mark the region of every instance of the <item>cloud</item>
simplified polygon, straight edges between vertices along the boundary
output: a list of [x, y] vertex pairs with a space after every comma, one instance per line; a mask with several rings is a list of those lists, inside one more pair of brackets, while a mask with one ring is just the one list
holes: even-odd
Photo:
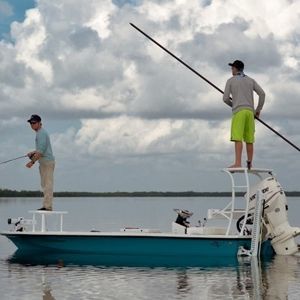
[[[246, 32], [251, 25], [240, 19], [236, 19], [231, 23], [221, 25], [212, 33], [207, 34], [203, 33], [197, 33], [192, 41], [185, 43], [181, 46], [183, 53], [187, 53], [191, 57], [200, 57], [196, 60], [211, 61], [214, 66], [222, 71], [228, 70], [228, 63], [234, 61], [236, 58], [246, 62], [245, 69], [247, 71], [263, 73], [281, 65], [281, 56], [277, 45], [272, 34], [263, 38], [257, 35], [256, 37], [248, 36]], [[257, 44], [262, 49], [257, 56]]]
[[[245, 8], [235, 6], [233, 2], [215, 3], [191, 1], [184, 8], [181, 2], [166, 1], [162, 3], [154, 1], [141, 2], [137, 5], [116, 5], [109, 1], [102, 1], [100, 7], [97, 1], [92, 1], [87, 5], [80, 2], [67, 2], [58, 7], [56, 0], [52, 4], [41, 0], [35, 9], [28, 10], [24, 23], [14, 23], [12, 27], [12, 35], [15, 41], [15, 45], [4, 45], [2, 52], [12, 71], [5, 73], [5, 81], [23, 86], [24, 99], [34, 105], [37, 101], [42, 109], [54, 113], [58, 106], [68, 114], [69, 110], [76, 111], [75, 117], [88, 115], [102, 117], [106, 115], [117, 114], [133, 115], [148, 118], [224, 118], [225, 115], [219, 101], [220, 96], [188, 70], [181, 66], [160, 49], [131, 28], [128, 23], [133, 20], [142, 25], [144, 29], [181, 57], [184, 57], [191, 66], [211, 76], [212, 81], [221, 82], [223, 87], [229, 72], [226, 64], [237, 57], [244, 60], [250, 73], [280, 70], [283, 61], [292, 66], [298, 58], [290, 54], [286, 59], [281, 51], [282, 35], [276, 36], [269, 23], [265, 21], [266, 33], [255, 32], [261, 21], [261, 15], [256, 13], [251, 17], [251, 13], [243, 13]], [[250, 11], [254, 11], [255, 4], [244, 6]], [[9, 90], [7, 94], [14, 96], [14, 91]], [[31, 87], [38, 82], [38, 89]], [[256, 55], [258, 45], [260, 56]], [[207, 97], [211, 97], [211, 101], [206, 101]], [[19, 78], [14, 73], [22, 74]], [[201, 15], [201, 21], [196, 15]], [[84, 93], [86, 101], [82, 100]], [[214, 109], [214, 114], [208, 113]]]
[[[161, 154], [165, 155], [177, 153], [190, 152], [200, 153], [204, 150], [203, 143], [205, 140], [205, 145], [210, 147], [212, 152], [216, 150], [214, 138], [211, 136], [216, 136], [223, 140], [224, 127], [222, 131], [211, 126], [205, 122], [173, 120], [143, 120], [139, 118], [127, 117], [120, 117], [101, 120], [87, 120], [82, 122], [82, 127], [76, 134], [74, 141], [77, 146], [84, 151], [95, 157], [112, 156], [120, 156], [153, 155]], [[194, 143], [189, 143], [190, 140], [194, 140]]]
[[[227, 62], [239, 56], [246, 60], [252, 73], [280, 66], [281, 58], [276, 41], [271, 33], [263, 38], [258, 35], [252, 36], [246, 33], [255, 27], [250, 20], [238, 18], [238, 7], [231, 18], [226, 14], [221, 20], [212, 24], [208, 17], [212, 14], [220, 14], [221, 5], [204, 2], [202, 7], [197, 1], [192, 1], [185, 8], [184, 13], [180, 13], [183, 7], [181, 3], [148, 1], [135, 6], [117, 6], [109, 1], [102, 1], [100, 7], [97, 1], [92, 1], [87, 5], [83, 5], [81, 1], [64, 3], [63, 7], [44, 1], [40, 1], [37, 8], [27, 11], [27, 17], [23, 23], [13, 23], [12, 34], [15, 41], [15, 55], [10, 60], [10, 65], [18, 64], [19, 68], [26, 70], [23, 79], [25, 98], [31, 99], [32, 103], [39, 102], [42, 110], [47, 106], [47, 111], [55, 111], [59, 105], [68, 115], [68, 110], [74, 110], [74, 102], [77, 113], [76, 119], [81, 112], [84, 118], [89, 111], [94, 118], [96, 108], [100, 118], [106, 114], [122, 114], [153, 118], [205, 118], [211, 109], [217, 110], [214, 116], [225, 118], [221, 106], [211, 104], [220, 102], [217, 95], [210, 94], [210, 88], [193, 75], [141, 36], [128, 25], [128, 20], [143, 20], [146, 29], [155, 36], [162, 37], [162, 42], [176, 50], [196, 67], [200, 65], [209, 74], [219, 78], [217, 70], [224, 72]], [[189, 12], [193, 16], [196, 12], [201, 13], [203, 25], [195, 16], [191, 27], [186, 19]], [[206, 95], [214, 97], [207, 111], [200, 103], [206, 103]], [[38, 95], [31, 89], [32, 83], [40, 82]], [[260, 57], [256, 55], [256, 44], [261, 46]], [[42, 94], [45, 100], [35, 99]], [[87, 106], [82, 100], [85, 93]], [[240, 47], [232, 47], [238, 41]], [[62, 9], [67, 13], [62, 16]], [[233, 5], [229, 0], [229, 8]]]
[[[105, 164], [102, 159], [107, 159], [113, 166], [116, 162], [129, 170], [132, 164], [142, 164], [141, 174], [151, 165], [153, 173], [158, 170], [154, 165], [159, 161], [162, 166], [170, 167], [175, 172], [188, 165], [192, 173], [198, 171], [200, 167], [207, 171], [231, 163], [232, 146], [228, 141], [231, 110], [222, 103], [222, 95], [131, 27], [128, 22], [134, 23], [222, 89], [230, 75], [227, 63], [237, 58], [244, 60], [247, 74], [256, 79], [266, 91], [267, 96], [262, 118], [300, 145], [298, 129], [299, 67], [299, 25], [297, 20], [300, 9], [299, 1], [277, 0], [271, 3], [254, 0], [237, 2], [232, 0], [212, 1], [153, 1], [80, 1], [39, 0], [35, 8], [28, 10], [24, 21], [11, 23], [11, 41], [0, 41], [0, 115], [3, 122], [26, 119], [32, 112], [41, 114], [48, 122], [65, 121], [80, 121], [79, 129], [67, 126], [52, 134], [56, 155], [67, 169], [73, 164], [67, 154], [70, 148], [79, 161], [86, 160], [96, 166]], [[291, 156], [289, 147], [275, 139], [273, 134], [259, 124], [257, 130], [258, 164], [271, 164], [270, 156], [266, 155], [272, 148], [272, 156], [281, 161], [284, 153]], [[141, 175], [139, 180], [146, 182], [146, 178]], [[285, 169], [283, 161], [280, 166]]]

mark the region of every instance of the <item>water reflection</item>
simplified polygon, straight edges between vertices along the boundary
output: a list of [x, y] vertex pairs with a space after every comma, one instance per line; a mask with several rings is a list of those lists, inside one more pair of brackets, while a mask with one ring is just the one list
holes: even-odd
[[[61, 299], [63, 290], [69, 294], [78, 295], [78, 299], [85, 298], [88, 294], [90, 299], [98, 299], [96, 295], [111, 295], [107, 298], [114, 299], [166, 299], [176, 298], [185, 299], [258, 299], [270, 300], [299, 299], [300, 291], [298, 284], [300, 277], [300, 257], [290, 256], [277, 256], [269, 261], [260, 261], [255, 258], [244, 258], [236, 261], [235, 266], [227, 263], [218, 266], [215, 264], [189, 268], [154, 268], [86, 266], [70, 265], [67, 260], [58, 260], [54, 266], [34, 265], [23, 262], [11, 262], [7, 264], [11, 274], [10, 279], [15, 278], [15, 282], [22, 284], [24, 278], [33, 286], [33, 282], [40, 281], [38, 292], [40, 298], [31, 298], [47, 300]], [[128, 297], [134, 292], [134, 298]], [[123, 290], [125, 296], [121, 295]]]
[[[300, 256], [276, 256], [273, 263], [269, 267], [268, 269], [263, 269], [261, 274], [262, 282], [261, 286], [262, 294], [266, 300], [273, 299], [288, 299], [288, 292], [292, 286], [294, 289], [294, 284], [297, 284], [298, 291], [299, 290], [297, 282], [299, 282], [300, 274]], [[299, 293], [297, 297], [291, 297], [295, 299], [299, 299]]]
[[187, 256], [153, 256], [115, 255], [99, 255], [92, 253], [83, 254], [73, 253], [67, 253], [43, 252], [39, 251], [37, 252], [22, 250], [18, 250], [7, 260], [12, 263], [17, 263], [25, 265], [65, 266], [73, 265], [80, 266], [98, 266], [143, 267], [218, 267], [225, 267], [236, 266], [238, 262], [237, 257], [215, 257]]
[[43, 289], [43, 298], [41, 299], [46, 300], [54, 300], [56, 299], [52, 296], [51, 292], [51, 288], [47, 285], [45, 285]]
[[230, 299], [239, 299], [239, 297], [247, 297], [242, 299], [262, 299], [267, 300], [282, 299], [289, 299], [289, 287], [299, 281], [300, 275], [300, 257], [294, 256], [276, 256], [269, 262], [259, 260], [255, 257], [251, 258], [242, 258], [236, 268], [236, 282], [233, 282], [230, 278], [220, 274], [219, 280], [211, 285], [208, 290], [207, 298], [216, 299], [223, 299], [224, 294], [233, 298]]
[[187, 270], [186, 270], [182, 269], [184, 270], [179, 270], [177, 273], [177, 294], [179, 294], [183, 295], [188, 294], [192, 287], [189, 283], [189, 276]]
[[[269, 261], [261, 261], [256, 258], [242, 258], [234, 268], [222, 267], [216, 269], [212, 268], [205, 268], [200, 272], [204, 279], [199, 285], [203, 287], [197, 299], [255, 299], [272, 300], [277, 299], [279, 300], [299, 298], [300, 290], [297, 283], [300, 278], [300, 257], [294, 256], [277, 256]], [[187, 296], [191, 291], [195, 289], [195, 274], [189, 269], [181, 269], [177, 271], [177, 294], [183, 296]], [[293, 286], [293, 290], [297, 289], [297, 297], [289, 297], [289, 291]]]

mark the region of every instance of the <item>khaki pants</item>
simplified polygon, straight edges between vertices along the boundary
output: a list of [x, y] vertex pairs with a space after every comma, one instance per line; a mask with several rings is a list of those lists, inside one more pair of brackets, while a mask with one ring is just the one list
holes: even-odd
[[53, 176], [55, 164], [55, 161], [40, 161], [39, 170], [40, 171], [41, 185], [43, 192], [44, 198], [43, 203], [43, 207], [47, 209], [52, 209], [53, 195]]

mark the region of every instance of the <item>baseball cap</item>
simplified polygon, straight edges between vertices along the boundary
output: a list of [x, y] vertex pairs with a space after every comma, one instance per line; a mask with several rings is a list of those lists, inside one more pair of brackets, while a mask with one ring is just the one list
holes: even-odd
[[243, 62], [239, 60], [236, 60], [232, 63], [227, 64], [229, 65], [229, 66], [237, 68], [239, 70], [243, 70], [244, 68], [244, 64]]
[[31, 122], [41, 122], [41, 117], [39, 115], [35, 114], [32, 114], [34, 115], [30, 115], [32, 116], [26, 121], [30, 123]]

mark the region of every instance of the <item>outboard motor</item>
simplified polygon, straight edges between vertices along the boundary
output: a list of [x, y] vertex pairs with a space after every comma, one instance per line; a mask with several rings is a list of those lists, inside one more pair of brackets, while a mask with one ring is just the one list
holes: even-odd
[[286, 196], [279, 182], [273, 177], [266, 178], [250, 189], [249, 212], [248, 219], [253, 217], [254, 210], [256, 202], [256, 195], [258, 190], [261, 191], [265, 201], [263, 213], [263, 222], [265, 229], [264, 237], [269, 238], [276, 254], [283, 255], [292, 255], [299, 251], [295, 239], [295, 237], [300, 234], [300, 228], [296, 227], [291, 227], [288, 221], [288, 217], [287, 212], [288, 208]]

